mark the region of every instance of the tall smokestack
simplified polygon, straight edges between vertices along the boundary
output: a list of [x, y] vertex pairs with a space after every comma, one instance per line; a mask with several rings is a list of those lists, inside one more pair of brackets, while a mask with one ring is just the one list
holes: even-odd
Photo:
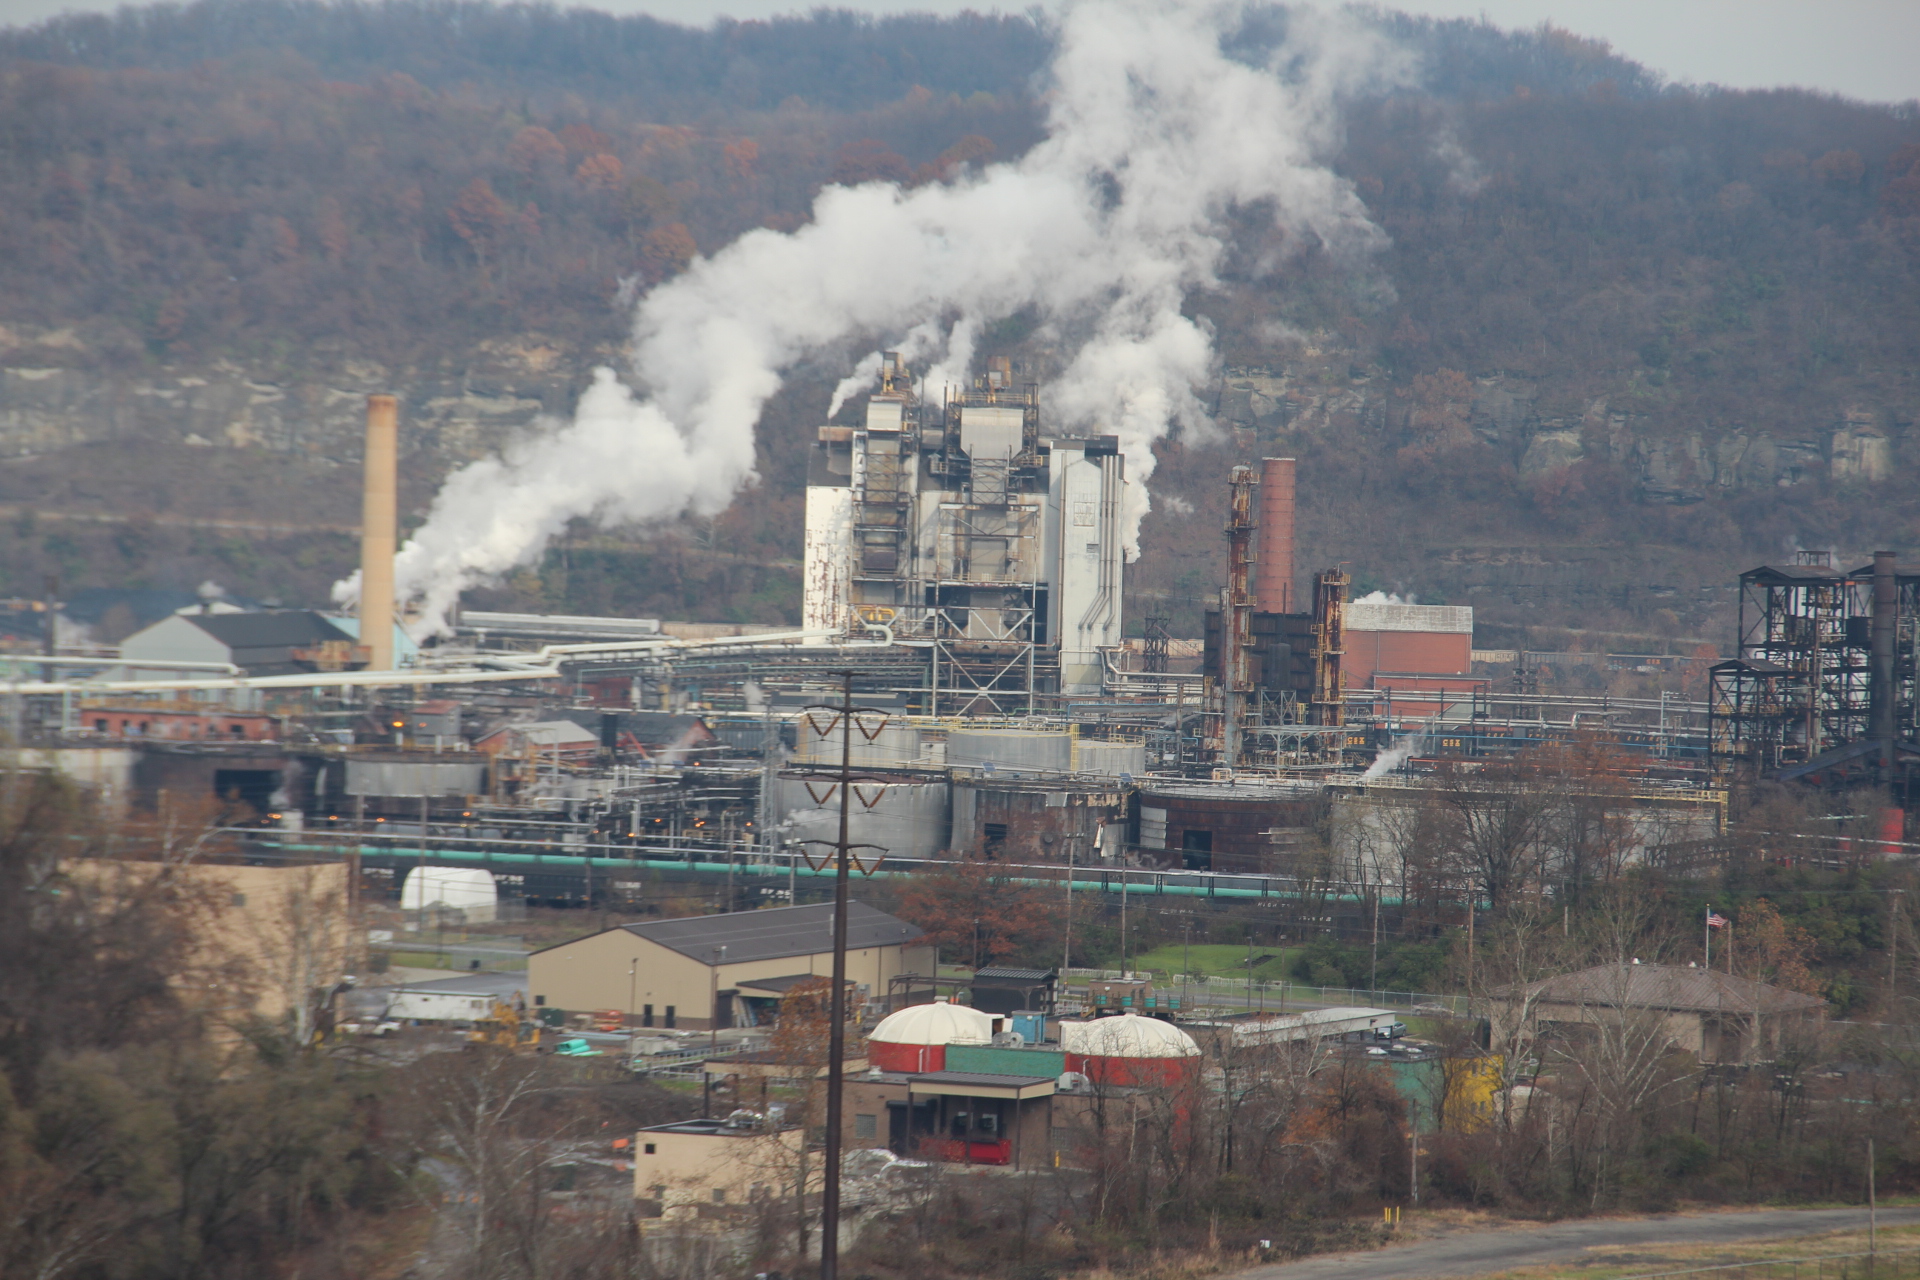
[[370, 650], [369, 670], [391, 670], [394, 666], [394, 559], [396, 551], [397, 502], [397, 409], [394, 395], [376, 394], [368, 396], [363, 497], [361, 581], [358, 612], [361, 644]]
[[1265, 613], [1293, 613], [1295, 506], [1295, 460], [1291, 458], [1267, 458], [1262, 461], [1261, 486], [1261, 507], [1256, 564], [1256, 593], [1258, 610]]
[[1876, 551], [1873, 558], [1873, 591], [1870, 637], [1870, 676], [1869, 693], [1870, 735], [1879, 746], [1882, 781], [1890, 781], [1894, 758], [1896, 708], [1895, 669], [1895, 643], [1898, 626], [1898, 587], [1894, 552]]

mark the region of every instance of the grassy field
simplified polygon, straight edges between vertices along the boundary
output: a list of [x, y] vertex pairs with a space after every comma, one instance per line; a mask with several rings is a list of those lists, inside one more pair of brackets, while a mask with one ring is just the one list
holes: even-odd
[[[1838, 1261], [1821, 1265], [1814, 1260], [1868, 1252], [1868, 1234], [1865, 1228], [1751, 1244], [1647, 1245], [1595, 1248], [1577, 1261], [1498, 1273], [1484, 1280], [1555, 1280], [1577, 1276], [1581, 1280], [1615, 1280], [1699, 1268], [1737, 1266], [1742, 1269], [1724, 1274], [1727, 1280], [1808, 1280], [1824, 1275], [1829, 1280], [1839, 1280], [1842, 1272]], [[1878, 1261], [1873, 1273], [1881, 1280], [1906, 1280], [1920, 1274], [1920, 1226], [1881, 1227], [1877, 1234]], [[1864, 1259], [1847, 1261], [1845, 1274], [1865, 1280], [1867, 1273]], [[1790, 1264], [1799, 1260], [1815, 1265], [1743, 1265], [1771, 1263]]]
[[[1129, 962], [1134, 969], [1179, 974], [1187, 964], [1194, 975], [1216, 975], [1244, 979], [1247, 974], [1248, 949], [1243, 945], [1221, 944], [1196, 944], [1187, 949], [1176, 942], [1130, 958]], [[1277, 982], [1288, 976], [1286, 970], [1298, 948], [1255, 948], [1252, 954], [1259, 963], [1254, 968], [1255, 982]]]

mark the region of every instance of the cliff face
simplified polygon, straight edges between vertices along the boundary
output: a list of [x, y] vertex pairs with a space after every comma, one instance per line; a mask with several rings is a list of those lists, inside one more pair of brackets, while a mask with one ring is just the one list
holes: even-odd
[[418, 470], [436, 473], [497, 449], [542, 414], [565, 414], [592, 361], [608, 359], [608, 353], [571, 353], [537, 340], [484, 343], [462, 367], [406, 368], [353, 359], [327, 366], [269, 368], [226, 360], [178, 366], [108, 360], [69, 331], [30, 333], [0, 328], [0, 457], [45, 454], [77, 446], [122, 442], [261, 450], [345, 461], [359, 459], [367, 393], [387, 390], [403, 397], [406, 427], [402, 448]]
[[[1887, 425], [1895, 415], [1868, 403], [1836, 403], [1826, 421], [1811, 421], [1791, 436], [1726, 423], [1707, 429], [1664, 430], [1650, 411], [1615, 407], [1613, 396], [1587, 398], [1576, 415], [1548, 413], [1538, 406], [1543, 390], [1537, 381], [1493, 372], [1473, 378], [1465, 418], [1473, 434], [1526, 481], [1548, 478], [1590, 459], [1624, 468], [1641, 502], [1682, 504], [1699, 502], [1714, 490], [1774, 490], [1823, 479], [1849, 483], [1881, 483], [1901, 474], [1895, 450], [1910, 424]], [[1407, 430], [1411, 409], [1379, 378], [1357, 369], [1350, 372], [1348, 385], [1329, 388], [1320, 378], [1300, 378], [1298, 370], [1279, 365], [1228, 367], [1217, 394], [1217, 415], [1222, 424], [1277, 438], [1293, 432], [1325, 436], [1368, 423], [1383, 431]]]

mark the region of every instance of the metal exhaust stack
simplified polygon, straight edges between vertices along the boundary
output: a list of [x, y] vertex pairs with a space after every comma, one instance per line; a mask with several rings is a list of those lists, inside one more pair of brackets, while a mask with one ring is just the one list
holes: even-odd
[[397, 407], [394, 395], [376, 394], [368, 396], [363, 493], [361, 580], [359, 604], [360, 643], [370, 651], [369, 670], [394, 669], [393, 633], [395, 606], [394, 572], [397, 520]]
[[1292, 597], [1295, 569], [1295, 460], [1291, 458], [1267, 458], [1262, 460], [1260, 485], [1261, 502], [1255, 575], [1258, 609], [1264, 613], [1289, 613], [1294, 611]]

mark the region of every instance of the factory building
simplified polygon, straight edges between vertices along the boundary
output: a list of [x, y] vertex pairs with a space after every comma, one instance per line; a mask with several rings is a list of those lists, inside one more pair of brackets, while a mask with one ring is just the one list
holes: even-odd
[[931, 667], [932, 711], [1031, 711], [1035, 692], [1096, 693], [1102, 688], [1103, 652], [1121, 644], [1121, 511], [1124, 476], [1115, 436], [1077, 438], [1043, 432], [1037, 386], [1015, 384], [1008, 361], [995, 359], [972, 389], [950, 394], [942, 405], [922, 403], [900, 358], [888, 354], [860, 426], [822, 426], [810, 457], [805, 520], [803, 627], [841, 629], [858, 636], [866, 627], [923, 650]]
[[[817, 904], [708, 916], [626, 924], [531, 954], [527, 978], [535, 1006], [570, 1011], [621, 1010], [631, 1026], [698, 1029], [768, 1024], [784, 992], [803, 980], [832, 974], [832, 904]], [[884, 996], [891, 981], [905, 974], [933, 975], [936, 955], [921, 929], [858, 901], [848, 907], [847, 979], [871, 998]]]
[[1450, 700], [1440, 695], [1453, 694], [1452, 702], [1488, 683], [1471, 675], [1473, 609], [1463, 606], [1429, 605], [1365, 599], [1346, 602], [1344, 609], [1344, 644], [1343, 669], [1347, 690], [1374, 690], [1386, 696], [1375, 701], [1390, 718], [1443, 715]]

